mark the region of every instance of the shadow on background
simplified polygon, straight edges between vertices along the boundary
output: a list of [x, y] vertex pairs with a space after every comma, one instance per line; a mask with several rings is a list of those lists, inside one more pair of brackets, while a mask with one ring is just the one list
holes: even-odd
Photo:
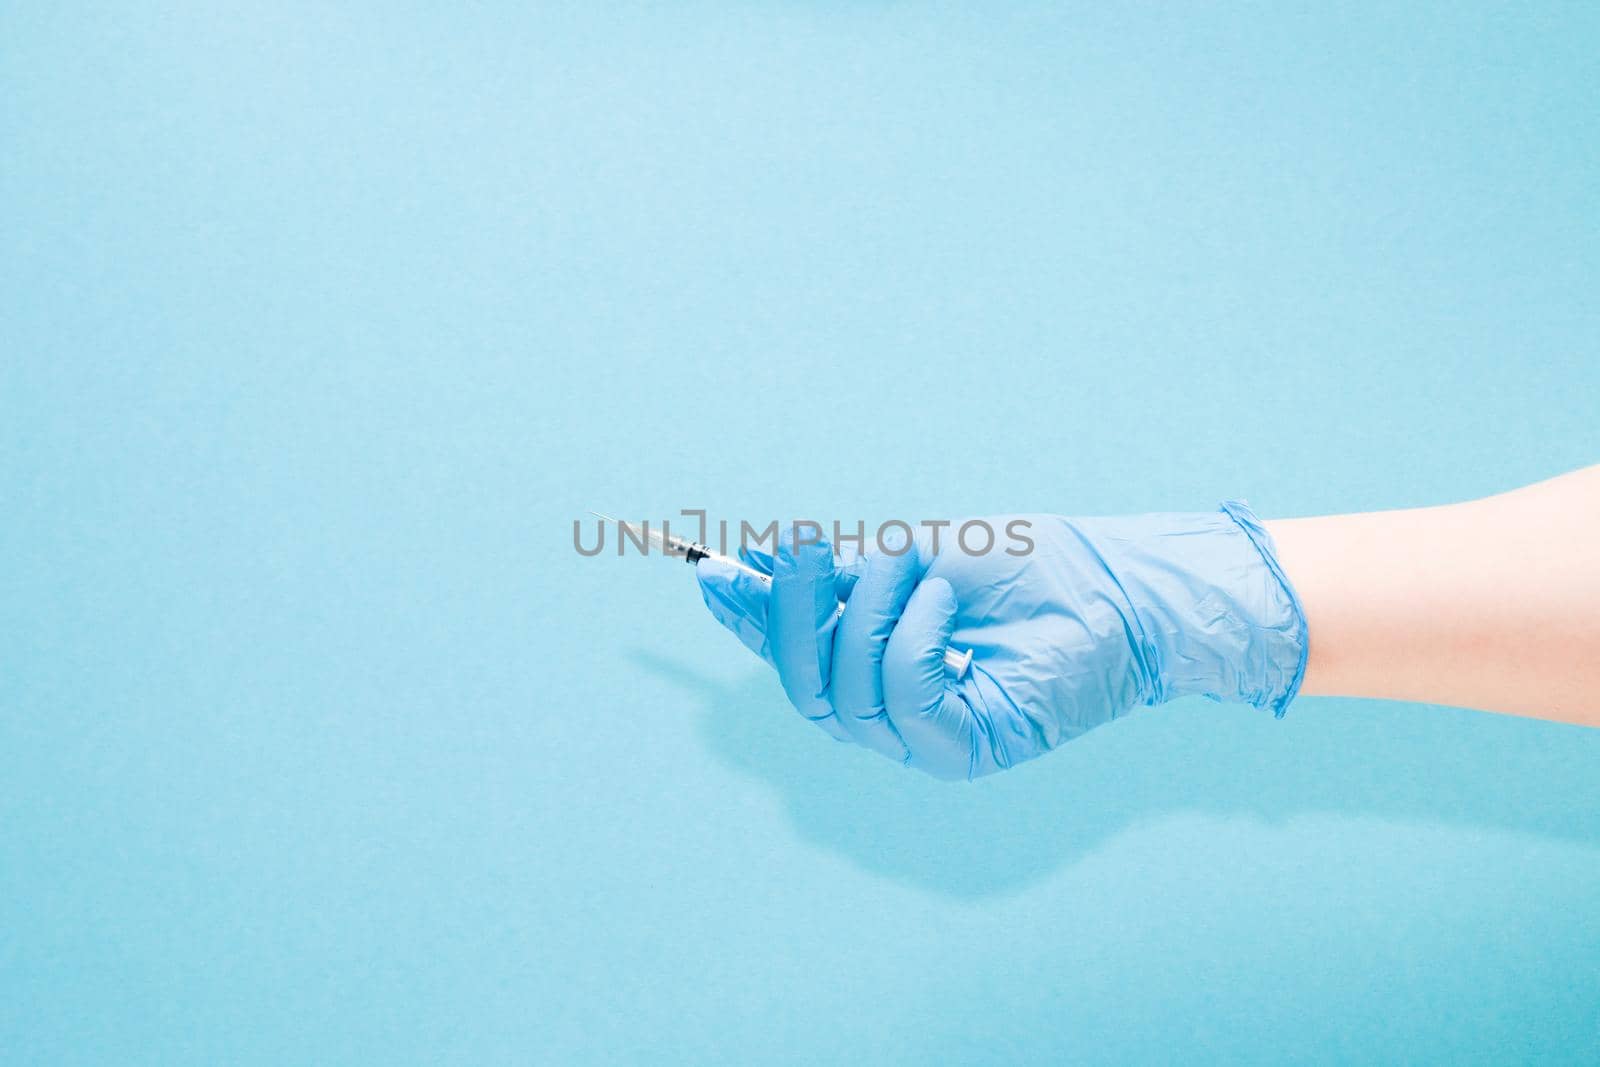
[[1016, 890], [1083, 856], [1131, 825], [1180, 814], [1243, 817], [1274, 823], [1310, 813], [1484, 828], [1586, 842], [1600, 842], [1600, 732], [1446, 708], [1351, 700], [1303, 699], [1282, 722], [1248, 708], [1226, 707], [1199, 700], [1175, 702], [1099, 728], [1039, 760], [973, 783], [947, 783], [899, 768], [867, 750], [833, 741], [791, 711], [770, 671], [755, 672], [737, 685], [724, 686], [650, 653], [635, 651], [636, 662], [704, 700], [703, 737], [718, 759], [780, 791], [801, 837], [845, 855], [864, 869], [958, 898], [977, 898]]

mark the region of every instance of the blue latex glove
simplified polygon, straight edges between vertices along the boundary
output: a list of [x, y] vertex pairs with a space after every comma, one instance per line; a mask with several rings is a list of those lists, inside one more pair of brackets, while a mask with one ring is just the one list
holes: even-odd
[[[842, 567], [826, 544], [794, 547], [788, 530], [774, 557], [744, 552], [745, 561], [772, 574], [771, 586], [709, 558], [696, 565], [704, 598], [715, 616], [777, 670], [788, 697], [801, 714], [838, 739], [857, 742], [904, 764], [943, 778], [975, 778], [1026, 761], [1129, 711], [1191, 694], [1252, 705], [1281, 715], [1298, 690], [1305, 667], [1307, 636], [1304, 614], [1277, 561], [1271, 540], [1247, 506], [1229, 501], [1214, 512], [1099, 518], [1026, 516], [1034, 549], [1024, 556], [1007, 555], [1005, 541], [975, 557], [946, 542], [935, 555], [925, 539], [899, 557], [876, 551]], [[951, 643], [974, 650], [973, 669], [959, 681], [941, 663]], [[986, 520], [999, 532], [1015, 517]]]

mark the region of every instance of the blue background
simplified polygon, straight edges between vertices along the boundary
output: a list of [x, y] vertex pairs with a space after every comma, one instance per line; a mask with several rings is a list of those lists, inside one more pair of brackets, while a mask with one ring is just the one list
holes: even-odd
[[709, 1062], [1581, 1061], [1600, 1055], [1600, 732], [1440, 708], [1305, 698], [1280, 722], [1246, 709], [1182, 702], [1103, 728], [1047, 758], [974, 786], [942, 785], [830, 740], [792, 715], [772, 677], [705, 614], [686, 568], [575, 554], [571, 522], [589, 506], [642, 518], [699, 506], [728, 517], [932, 518], [1022, 510], [1098, 513], [1201, 507], [1242, 495], [1268, 517], [1436, 503], [1497, 491], [1600, 459], [1600, 49], [1596, 7], [1236, 4], [1169, 12], [1051, 4], [323, 5], [35, 5], [0, 10], [0, 1056], [7, 1064]]

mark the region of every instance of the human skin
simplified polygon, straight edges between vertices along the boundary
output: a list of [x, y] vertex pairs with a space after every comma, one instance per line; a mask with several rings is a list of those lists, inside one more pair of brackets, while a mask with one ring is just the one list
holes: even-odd
[[1301, 694], [1379, 698], [1453, 705], [1590, 726], [1600, 726], [1600, 465], [1498, 495], [1448, 506], [1265, 522], [1277, 545], [1280, 562], [1304, 605], [1309, 637], [1309, 654]]

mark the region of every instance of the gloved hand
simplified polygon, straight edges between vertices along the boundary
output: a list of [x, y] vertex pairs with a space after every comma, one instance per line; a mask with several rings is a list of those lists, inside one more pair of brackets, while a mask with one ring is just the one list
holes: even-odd
[[[1271, 539], [1247, 506], [1229, 501], [1214, 512], [1075, 519], [1048, 515], [1022, 516], [1034, 548], [1022, 556], [1007, 554], [1004, 541], [978, 556], [946, 542], [934, 554], [926, 537], [898, 557], [878, 550], [843, 568], [826, 544], [795, 546], [792, 528], [781, 540], [775, 557], [743, 552], [746, 562], [772, 574], [771, 586], [711, 558], [696, 564], [704, 600], [719, 620], [776, 669], [793, 706], [827, 732], [942, 778], [976, 778], [1032, 758], [1136, 708], [1196, 694], [1282, 713], [1301, 685], [1308, 645], [1304, 614], [1278, 563]], [[958, 681], [942, 665], [943, 651], [951, 643], [974, 650], [973, 668]], [[987, 519], [998, 532], [1014, 519]]]

